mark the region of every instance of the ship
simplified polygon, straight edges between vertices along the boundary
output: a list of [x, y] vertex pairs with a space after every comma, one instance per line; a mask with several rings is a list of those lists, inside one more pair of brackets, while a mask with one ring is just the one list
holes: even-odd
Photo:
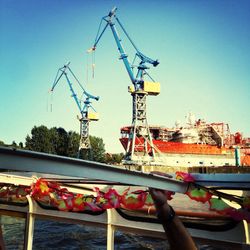
[[[228, 123], [222, 122], [218, 122], [208, 123], [203, 119], [196, 120], [193, 114], [191, 112], [187, 117], [187, 121], [185, 125], [181, 127], [180, 122], [176, 122], [174, 127], [170, 128], [162, 126], [149, 126], [152, 142], [153, 143], [147, 142], [148, 155], [153, 155], [152, 151], [154, 150], [155, 154], [162, 165], [177, 167], [222, 166], [250, 166], [250, 138], [245, 138], [241, 132], [231, 133]], [[121, 127], [121, 133], [120, 142], [127, 153], [131, 153], [132, 147], [128, 148], [128, 144], [130, 132], [134, 128], [131, 126]], [[145, 140], [143, 136], [136, 135], [135, 142], [134, 151], [139, 157], [144, 154], [145, 146]]]

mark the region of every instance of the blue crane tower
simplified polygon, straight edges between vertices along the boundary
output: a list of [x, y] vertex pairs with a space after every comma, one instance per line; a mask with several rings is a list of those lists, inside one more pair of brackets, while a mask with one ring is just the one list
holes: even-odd
[[[91, 104], [91, 99], [98, 101], [99, 97], [98, 96], [94, 96], [88, 93], [84, 88], [73, 72], [69, 66], [70, 62], [66, 63], [63, 67], [59, 68], [51, 90], [53, 92], [55, 88], [58, 83], [62, 77], [63, 76], [65, 77], [71, 92], [73, 98], [77, 106], [79, 111], [80, 111], [81, 117], [79, 117], [80, 125], [80, 140], [79, 145], [78, 156], [79, 158], [81, 150], [86, 150], [90, 151], [90, 157], [91, 155], [91, 145], [89, 137], [89, 125], [90, 121], [96, 121], [100, 118], [98, 118], [98, 114]], [[73, 87], [73, 80], [71, 83], [70, 78], [74, 80], [79, 86], [82, 92], [81, 98], [78, 98], [77, 94]], [[83, 97], [85, 97], [84, 101]]]
[[[124, 161], [125, 164], [156, 164], [156, 154], [148, 124], [146, 114], [146, 97], [149, 95], [158, 95], [160, 92], [160, 84], [152, 79], [148, 73], [149, 65], [153, 65], [155, 67], [159, 64], [158, 60], [154, 60], [146, 56], [140, 51], [138, 49], [130, 37], [122, 24], [116, 14], [117, 9], [115, 6], [109, 13], [108, 15], [103, 17], [99, 26], [94, 45], [89, 51], [95, 51], [97, 46], [107, 27], [110, 27], [120, 54], [120, 58], [123, 62], [132, 84], [128, 89], [132, 96], [133, 107], [132, 114], [132, 124], [130, 129], [126, 151]], [[133, 62], [131, 64], [123, 47], [121, 39], [115, 26], [118, 25], [133, 47], [135, 51]], [[145, 81], [143, 76], [148, 76], [151, 81]], [[102, 22], [107, 22], [103, 28]], [[134, 73], [134, 68], [136, 68], [138, 72]]]

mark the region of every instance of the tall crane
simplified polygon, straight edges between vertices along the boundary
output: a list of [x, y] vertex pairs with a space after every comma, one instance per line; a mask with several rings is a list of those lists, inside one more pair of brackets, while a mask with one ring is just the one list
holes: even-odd
[[[136, 46], [130, 37], [122, 24], [116, 15], [117, 9], [115, 6], [106, 17], [105, 15], [101, 20], [94, 44], [90, 51], [95, 51], [97, 46], [107, 27], [110, 27], [120, 54], [120, 58], [123, 62], [132, 84], [128, 89], [132, 96], [133, 107], [132, 114], [132, 124], [130, 129], [124, 162], [130, 164], [139, 164], [152, 163], [156, 161], [155, 149], [152, 141], [152, 137], [149, 128], [146, 115], [146, 99], [147, 95], [158, 95], [160, 92], [160, 84], [152, 79], [146, 70], [150, 69], [148, 65], [152, 65], [155, 67], [159, 64], [158, 60], [153, 60], [142, 53]], [[135, 53], [133, 63], [130, 63], [128, 56], [123, 47], [121, 39], [116, 28], [117, 24], [135, 50]], [[143, 79], [146, 74], [151, 80], [150, 82]], [[103, 28], [102, 22], [107, 22]], [[135, 74], [133, 69], [136, 68], [137, 72]], [[142, 146], [144, 150], [141, 150]]]
[[[62, 77], [63, 76], [65, 77], [71, 92], [73, 98], [77, 106], [79, 111], [80, 111], [81, 117], [79, 117], [80, 125], [80, 141], [79, 143], [78, 158], [80, 155], [81, 150], [88, 150], [91, 156], [91, 146], [89, 136], [89, 125], [90, 121], [96, 121], [100, 118], [98, 118], [98, 114], [91, 104], [91, 100], [95, 100], [98, 101], [100, 97], [89, 94], [84, 88], [73, 72], [69, 66], [70, 62], [66, 63], [63, 67], [59, 68], [51, 90], [51, 93], [55, 88], [58, 83]], [[79, 86], [82, 92], [81, 98], [78, 98], [78, 97], [75, 90], [74, 90], [72, 82], [71, 82], [69, 77], [70, 77], [75, 80], [75, 81]], [[84, 101], [83, 97], [85, 97]]]

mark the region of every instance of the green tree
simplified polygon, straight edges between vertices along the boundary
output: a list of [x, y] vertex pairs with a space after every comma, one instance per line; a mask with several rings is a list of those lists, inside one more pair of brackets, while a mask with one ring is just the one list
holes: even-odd
[[8, 145], [4, 143], [4, 142], [0, 140], [0, 146], [10, 147], [19, 149], [23, 149], [24, 147], [22, 142], [21, 141], [18, 145], [15, 141], [12, 141], [12, 143]]
[[49, 129], [46, 126], [42, 125], [38, 127], [34, 126], [31, 131], [31, 136], [27, 135], [26, 139], [25, 146], [28, 150], [31, 150], [40, 152], [53, 153], [54, 150], [53, 145], [51, 142], [50, 133]]
[[49, 139], [51, 146], [51, 153], [64, 156], [67, 156], [68, 137], [68, 133], [63, 128], [59, 127], [59, 128], [54, 127], [50, 129], [49, 130]]
[[118, 153], [120, 154], [106, 154], [105, 161], [107, 164], [119, 164], [121, 163], [124, 156], [124, 154], [122, 153]]
[[[34, 126], [31, 131], [31, 135], [27, 135], [25, 145], [26, 149], [34, 151], [42, 152], [60, 155], [71, 157], [77, 157], [78, 153], [79, 143], [80, 139], [80, 135], [78, 133], [71, 131], [67, 132], [62, 128], [58, 128], [54, 127], [50, 129], [43, 125], [39, 126]], [[90, 142], [92, 147], [92, 151], [86, 150], [82, 150], [80, 156], [83, 159], [96, 161], [101, 162], [105, 162], [105, 146], [102, 139], [94, 136], [90, 136]]]
[[48, 152], [52, 154], [57, 154], [57, 149], [56, 151], [58, 142], [59, 141], [57, 129], [58, 128], [54, 127], [50, 129], [49, 130], [49, 139], [51, 146], [51, 152]]
[[27, 135], [25, 145], [27, 149], [40, 152], [50, 153], [60, 155], [67, 156], [68, 139], [68, 135], [66, 131], [62, 128], [58, 128], [54, 127], [50, 129], [43, 125], [38, 127], [34, 126], [31, 131], [31, 136]]
[[78, 153], [79, 143], [80, 139], [80, 135], [77, 133], [73, 131], [69, 131], [68, 134], [68, 139], [67, 152], [67, 156], [72, 157], [77, 157]]
[[102, 138], [97, 137], [93, 136], [90, 136], [90, 138], [91, 150], [81, 150], [80, 157], [81, 158], [86, 160], [90, 160], [100, 162], [105, 162], [105, 145]]
[[105, 145], [102, 138], [97, 137], [93, 136], [90, 136], [90, 140], [92, 151], [93, 157], [93, 161], [101, 162], [105, 162]]

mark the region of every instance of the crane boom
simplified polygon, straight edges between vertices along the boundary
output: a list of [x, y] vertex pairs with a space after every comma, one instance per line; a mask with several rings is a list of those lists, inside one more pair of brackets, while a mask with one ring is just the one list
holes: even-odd
[[[58, 72], [52, 87], [51, 90], [52, 91], [53, 91], [63, 75], [64, 75], [66, 79], [71, 92], [77, 106], [82, 116], [84, 116], [84, 113], [87, 112], [89, 107], [90, 107], [95, 111], [91, 104], [90, 99], [93, 99], [97, 101], [99, 100], [99, 96], [95, 96], [88, 93], [84, 88], [69, 66], [70, 62], [69, 62], [62, 67], [58, 69]], [[82, 90], [84, 96], [85, 94], [86, 98], [83, 103], [85, 104], [83, 106], [81, 106], [81, 101], [78, 97], [76, 93], [73, 88], [72, 84], [68, 76], [67, 71], [69, 71], [71, 75], [76, 81]]]
[[[144, 71], [149, 68], [146, 64], [150, 64], [155, 67], [159, 64], [158, 60], [154, 60], [152, 59], [140, 52], [131, 38], [120, 21], [116, 15], [117, 8], [115, 6], [109, 13], [108, 15], [103, 17], [101, 21], [95, 41], [95, 42], [92, 48], [93, 52], [96, 48], [100, 40], [108, 26], [110, 26], [112, 32], [120, 54], [120, 59], [122, 59], [129, 76], [131, 81], [134, 86], [135, 90], [143, 90], [143, 84], [144, 82], [143, 77], [145, 72]], [[122, 44], [121, 39], [115, 25], [118, 24], [134, 48], [136, 52], [134, 57], [138, 57], [140, 60], [139, 65], [138, 63], [137, 70], [138, 70], [136, 74], [134, 74], [133, 70], [133, 66], [129, 61], [128, 56], [125, 51]], [[104, 20], [106, 23], [101, 33], [100, 31], [101, 25]]]
[[[80, 123], [80, 141], [79, 146], [78, 156], [79, 158], [80, 154], [81, 149], [86, 149], [91, 151], [90, 139], [89, 138], [89, 122], [92, 121], [97, 121], [98, 119], [98, 115], [95, 110], [91, 104], [91, 99], [98, 101], [100, 96], [96, 96], [92, 95], [86, 91], [82, 85], [69, 66], [70, 62], [66, 63], [63, 67], [59, 68], [55, 79], [51, 89], [53, 92], [55, 88], [59, 82], [63, 75], [65, 77], [75, 102], [81, 114], [81, 118], [79, 119]], [[78, 97], [73, 87], [73, 85], [69, 78], [68, 73], [77, 83], [80, 87], [82, 91], [82, 96], [85, 96], [85, 99], [82, 105], [82, 100], [78, 98]], [[90, 108], [95, 112], [89, 112], [89, 108]]]
[[[147, 95], [158, 95], [160, 92], [160, 84], [153, 81], [146, 70], [152, 65], [155, 67], [159, 64], [158, 60], [154, 60], [144, 54], [138, 49], [133, 41], [116, 15], [117, 9], [115, 6], [109, 13], [108, 15], [104, 16], [101, 20], [96, 37], [93, 47], [89, 51], [95, 51], [100, 40], [109, 25], [111, 30], [120, 54], [120, 58], [123, 62], [130, 79], [133, 85], [128, 88], [132, 96], [133, 109], [132, 116], [132, 124], [130, 128], [130, 132], [128, 137], [128, 141], [126, 149], [125, 160], [124, 162], [130, 164], [144, 163], [148, 164], [155, 163], [155, 148], [152, 141], [152, 138], [147, 121], [146, 114], [146, 99]], [[116, 27], [117, 23], [131, 44], [135, 51], [134, 61], [132, 65], [130, 62], [128, 56], [123, 47], [121, 38]], [[143, 144], [143, 151], [142, 153], [137, 144], [138, 140], [142, 146]], [[144, 81], [144, 76], [148, 76], [153, 82]], [[106, 22], [104, 27], [101, 31], [102, 23]], [[137, 69], [136, 73], [132, 70], [136, 67]], [[133, 64], [138, 61], [137, 65]]]

